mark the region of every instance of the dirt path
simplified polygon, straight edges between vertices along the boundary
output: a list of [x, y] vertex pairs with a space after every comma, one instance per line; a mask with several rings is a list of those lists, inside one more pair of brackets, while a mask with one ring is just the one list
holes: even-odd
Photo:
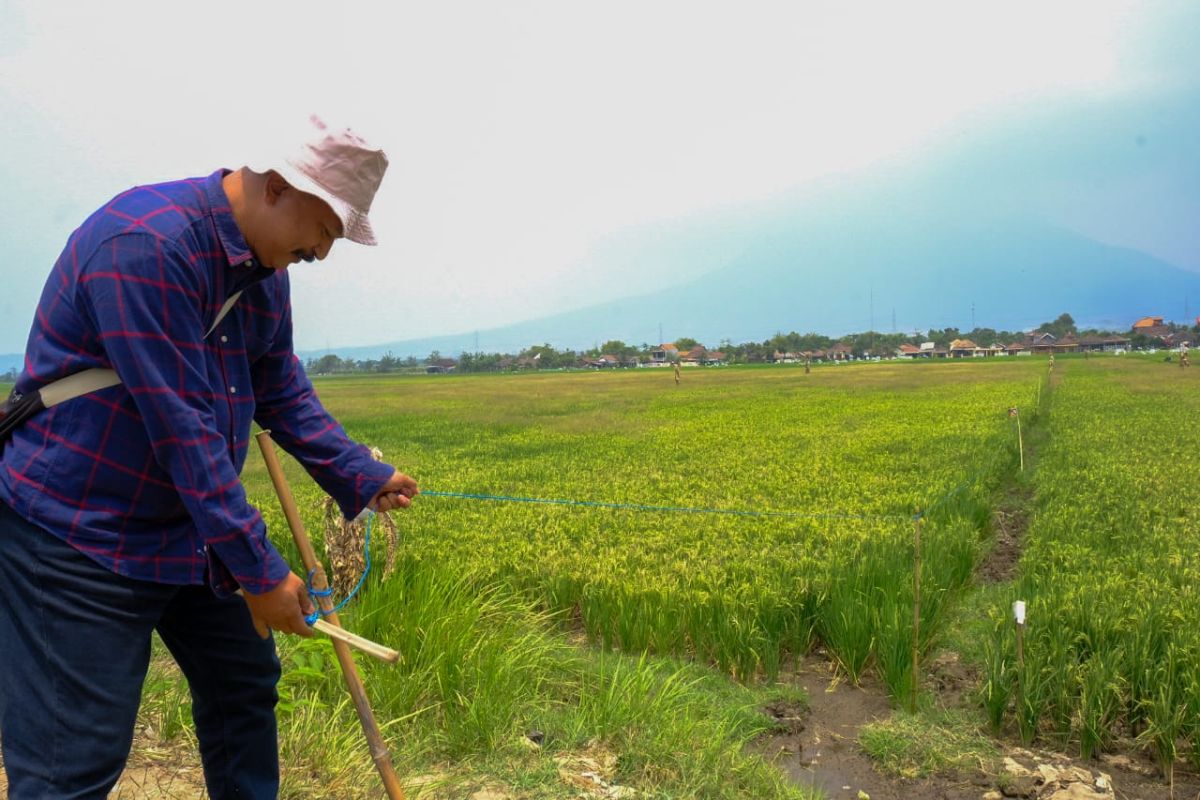
[[776, 706], [768, 710], [789, 730], [771, 737], [764, 742], [762, 753], [772, 760], [793, 780], [802, 786], [820, 788], [831, 800], [858, 799], [864, 792], [872, 800], [906, 800], [911, 797], [935, 800], [977, 800], [985, 789], [973, 784], [971, 779], [908, 780], [883, 774], [876, 769], [873, 760], [863, 752], [858, 742], [859, 730], [869, 723], [890, 716], [891, 708], [885, 691], [873, 676], [865, 676], [858, 688], [838, 678], [831, 663], [818, 651], [807, 658], [790, 679], [804, 687], [810, 697], [808, 710]]

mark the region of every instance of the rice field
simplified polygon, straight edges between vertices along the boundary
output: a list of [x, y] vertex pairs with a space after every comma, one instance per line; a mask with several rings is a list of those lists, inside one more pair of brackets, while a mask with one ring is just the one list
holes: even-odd
[[[1183, 759], [1200, 768], [1200, 613], [1195, 415], [1200, 408], [1195, 373], [1146, 358], [1060, 358], [1051, 382], [1041, 358], [819, 367], [688, 370], [677, 387], [668, 371], [331, 378], [316, 382], [322, 399], [356, 439], [377, 447], [426, 491], [410, 511], [393, 515], [399, 533], [395, 553], [379, 535], [372, 548], [376, 568], [342, 617], [347, 627], [402, 652], [395, 668], [362, 662], [373, 703], [400, 771], [416, 796], [457, 797], [494, 785], [522, 797], [573, 797], [565, 763], [601, 763], [610, 786], [631, 786], [647, 797], [806, 797], [748, 745], [775, 724], [760, 711], [767, 703], [804, 703], [781, 677], [795, 661], [819, 646], [851, 681], [875, 672], [899, 707], [910, 701], [916, 532], [921, 529], [919, 653], [934, 651], [987, 550], [998, 493], [1018, 479], [1017, 420], [1043, 431], [1035, 470], [1019, 480], [1033, 488], [1035, 505], [1016, 580], [993, 591], [979, 708], [1002, 738], [1074, 748], [1085, 758], [1129, 740], [1157, 756], [1166, 774]], [[281, 731], [287, 797], [371, 797], [376, 783], [327, 641], [282, 641]], [[148, 682], [142, 722], [165, 741], [188, 737], [186, 688], [160, 663]], [[289, 561], [300, 563], [257, 455], [246, 468], [246, 485]], [[321, 551], [322, 494], [294, 462], [284, 461], [308, 527]], [[1028, 602], [1023, 659], [1018, 663], [1009, 603]]]
[[1165, 775], [1184, 757], [1200, 769], [1200, 509], [1199, 430], [1195, 423], [1200, 407], [1200, 376], [1157, 359], [1074, 359], [1064, 366], [1048, 423], [1049, 443], [1040, 456], [1035, 479], [1036, 504], [1018, 579], [1008, 599], [1028, 602], [1023, 663], [1017, 663], [1014, 628], [1007, 606], [995, 608], [985, 700], [994, 727], [1014, 726], [1024, 741], [1038, 740], [1076, 748], [1085, 759], [1112, 746], [1117, 737], [1131, 738], [1155, 754]]
[[[770, 724], [756, 708], [780, 671], [820, 642], [853, 680], [874, 669], [901, 702], [910, 690], [915, 517], [922, 516], [921, 650], [934, 646], [950, 602], [967, 585], [986, 544], [990, 488], [1018, 463], [1012, 405], [1032, 410], [1042, 390], [1043, 367], [1016, 361], [969, 364], [883, 364], [817, 369], [719, 369], [688, 372], [679, 388], [665, 371], [328, 379], [317, 390], [354, 437], [382, 449], [386, 458], [417, 477], [424, 491], [569, 501], [547, 504], [426, 495], [397, 520], [401, 538], [395, 574], [373, 577], [344, 619], [350, 628], [402, 651], [400, 668], [370, 671], [382, 719], [420, 719], [422, 760], [485, 758], [530, 726], [542, 728], [556, 705], [590, 710], [598, 719], [573, 717], [564, 743], [608, 742], [621, 754], [622, 777], [640, 788], [662, 786], [666, 796], [788, 796], [798, 789], [775, 784], [777, 772], [743, 747]], [[660, 691], [699, 715], [695, 686], [711, 683], [737, 702], [724, 720], [697, 718], [681, 736], [677, 711], [655, 710]], [[260, 465], [253, 458], [245, 478], [287, 553], [283, 522]], [[320, 492], [291, 464], [293, 486], [312, 532], [321, 531]], [[648, 756], [639, 733], [658, 729], [664, 752]], [[499, 603], [507, 612], [469, 610], [473, 602]], [[337, 698], [334, 676], [321, 703]], [[618, 709], [637, 707], [636, 721]]]

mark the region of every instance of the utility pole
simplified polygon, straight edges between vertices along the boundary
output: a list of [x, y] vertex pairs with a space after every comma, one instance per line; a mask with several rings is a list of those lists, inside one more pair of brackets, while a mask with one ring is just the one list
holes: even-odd
[[975, 319], [975, 305], [972, 300], [971, 307], [971, 329], [973, 332], [976, 328]]
[[870, 331], [871, 335], [870, 340], [871, 341], [870, 348], [873, 354], [875, 347], [874, 317], [873, 314], [873, 286], [871, 286], [869, 295], [870, 323]]

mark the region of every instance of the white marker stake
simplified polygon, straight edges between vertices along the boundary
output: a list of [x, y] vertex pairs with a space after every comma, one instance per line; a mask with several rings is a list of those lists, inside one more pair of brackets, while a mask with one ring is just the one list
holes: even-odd
[[1023, 692], [1022, 681], [1024, 661], [1023, 634], [1026, 616], [1026, 603], [1022, 600], [1018, 600], [1013, 603], [1012, 609], [1016, 627], [1017, 678], [1017, 690], [1018, 708], [1023, 701]]

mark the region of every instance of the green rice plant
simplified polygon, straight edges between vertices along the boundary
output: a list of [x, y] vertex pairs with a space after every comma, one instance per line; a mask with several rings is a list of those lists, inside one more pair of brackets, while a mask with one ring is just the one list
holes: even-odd
[[1164, 660], [1155, 665], [1153, 672], [1153, 687], [1148, 698], [1142, 701], [1146, 709], [1146, 727], [1139, 736], [1138, 741], [1150, 747], [1164, 776], [1173, 784], [1173, 772], [1178, 753], [1177, 747], [1180, 736], [1187, 724], [1186, 705], [1180, 701], [1182, 693], [1177, 669], [1180, 665], [1181, 652], [1173, 645], [1169, 645]]
[[1193, 770], [1200, 771], [1200, 672], [1192, 670], [1182, 675], [1183, 683], [1182, 690], [1184, 706], [1184, 722], [1182, 732], [1188, 743], [1188, 757]]
[[865, 574], [865, 565], [846, 564], [843, 568], [848, 574], [830, 576], [819, 619], [819, 630], [822, 639], [838, 664], [852, 681], [857, 684], [874, 648], [876, 627], [868, 610], [873, 586]]
[[1009, 709], [1017, 679], [1015, 664], [1015, 635], [1006, 614], [992, 612], [993, 634], [984, 640], [984, 682], [980, 691], [981, 697], [991, 731], [996, 735], [1002, 730], [1004, 718]]
[[1122, 710], [1125, 684], [1120, 672], [1124, 658], [1122, 652], [1095, 652], [1079, 668], [1080, 699], [1079, 704], [1079, 729], [1080, 759], [1093, 759], [1109, 747], [1114, 737], [1113, 732]]
[[889, 694], [899, 706], [907, 707], [912, 697], [912, 628], [913, 618], [912, 591], [890, 595], [878, 590], [871, 612], [873, 626], [876, 632], [875, 656], [878, 664], [880, 675], [888, 689]]

